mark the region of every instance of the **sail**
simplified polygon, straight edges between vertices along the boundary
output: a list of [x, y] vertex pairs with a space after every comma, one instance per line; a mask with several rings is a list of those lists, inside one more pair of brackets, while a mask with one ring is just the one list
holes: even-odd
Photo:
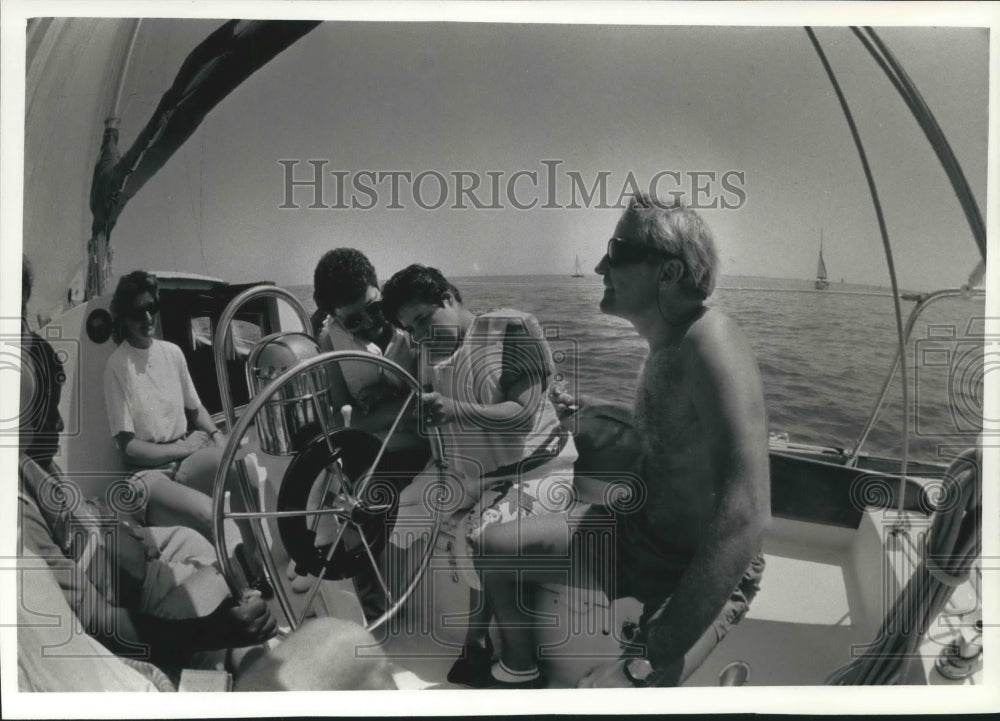
[[827, 272], [822, 253], [822, 247], [820, 250], [816, 277], [823, 280], [827, 279]]
[[581, 267], [579, 256], [577, 255], [575, 259], [574, 271], [571, 277], [583, 277], [583, 273]]
[[119, 153], [117, 127], [105, 129], [99, 158], [94, 171], [90, 197], [90, 207], [93, 217], [87, 287], [87, 297], [104, 292], [104, 282], [110, 274], [110, 250], [107, 239], [125, 205], [186, 141], [215, 106], [253, 73], [318, 25], [320, 21], [248, 21], [230, 20], [221, 26], [192, 51], [182, 65], [172, 85], [164, 94], [156, 110], [131, 147], [124, 155]]

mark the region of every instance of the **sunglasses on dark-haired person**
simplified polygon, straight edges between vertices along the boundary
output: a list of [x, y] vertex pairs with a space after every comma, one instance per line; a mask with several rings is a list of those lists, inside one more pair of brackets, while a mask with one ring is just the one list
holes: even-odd
[[679, 259], [679, 256], [654, 248], [618, 237], [612, 237], [607, 243], [606, 255], [611, 266], [619, 266], [641, 262], [650, 256], [656, 256], [666, 259]]
[[344, 329], [349, 332], [354, 332], [366, 325], [375, 322], [380, 322], [382, 319], [382, 311], [381, 298], [377, 297], [367, 304], [361, 309], [345, 317], [336, 316], [337, 320]]
[[154, 300], [148, 303], [134, 306], [129, 312], [129, 318], [135, 321], [144, 321], [148, 312], [150, 317], [155, 317], [161, 308], [159, 302]]

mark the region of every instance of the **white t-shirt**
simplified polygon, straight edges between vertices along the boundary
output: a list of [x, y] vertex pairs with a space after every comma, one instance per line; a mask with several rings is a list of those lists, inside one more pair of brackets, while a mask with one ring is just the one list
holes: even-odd
[[159, 443], [171, 442], [185, 435], [188, 424], [184, 409], [198, 409], [200, 400], [191, 378], [182, 352], [178, 346], [166, 341], [154, 340], [148, 349], [137, 348], [124, 340], [109, 358], [104, 375], [106, 409], [112, 437], [124, 431], [132, 433], [140, 440]]
[[[322, 333], [326, 335], [334, 351], [363, 351], [384, 357], [396, 363], [411, 374], [416, 374], [416, 356], [408, 334], [398, 328], [393, 327], [393, 335], [388, 344], [384, 353], [376, 343], [361, 339], [348, 332], [331, 316], [327, 316], [324, 322]], [[402, 389], [405, 383], [397, 375], [374, 364], [357, 361], [348, 361], [338, 364], [352, 398], [356, 398], [361, 390], [370, 386], [385, 382]]]

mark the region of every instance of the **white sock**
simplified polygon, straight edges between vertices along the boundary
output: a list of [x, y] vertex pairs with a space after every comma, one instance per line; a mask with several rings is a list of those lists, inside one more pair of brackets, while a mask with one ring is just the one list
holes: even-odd
[[491, 673], [494, 679], [498, 681], [510, 683], [519, 683], [533, 680], [539, 677], [540, 673], [538, 668], [534, 667], [528, 670], [522, 671], [511, 670], [501, 660], [495, 663], [491, 669]]

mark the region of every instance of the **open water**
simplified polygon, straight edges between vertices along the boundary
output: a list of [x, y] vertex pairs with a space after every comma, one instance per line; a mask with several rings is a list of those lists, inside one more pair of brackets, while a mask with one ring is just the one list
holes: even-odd
[[[771, 433], [786, 433], [791, 440], [852, 449], [877, 399], [896, 353], [896, 330], [892, 298], [884, 289], [833, 283], [824, 291], [813, 291], [811, 281], [739, 277], [722, 279], [710, 303], [737, 320], [748, 336], [762, 372]], [[648, 347], [628, 322], [600, 313], [601, 279], [596, 275], [574, 278], [568, 276], [451, 277], [472, 311], [506, 307], [533, 313], [547, 329], [557, 366], [571, 389], [615, 401], [632, 402]], [[910, 394], [910, 458], [927, 460], [947, 459], [974, 442], [981, 426], [983, 363], [983, 298], [946, 299], [928, 308], [914, 327], [907, 353]], [[900, 457], [902, 450], [902, 385], [898, 373], [885, 408], [863, 449], [874, 455]], [[312, 313], [311, 285], [291, 288]], [[915, 303], [903, 301], [903, 322]]]

